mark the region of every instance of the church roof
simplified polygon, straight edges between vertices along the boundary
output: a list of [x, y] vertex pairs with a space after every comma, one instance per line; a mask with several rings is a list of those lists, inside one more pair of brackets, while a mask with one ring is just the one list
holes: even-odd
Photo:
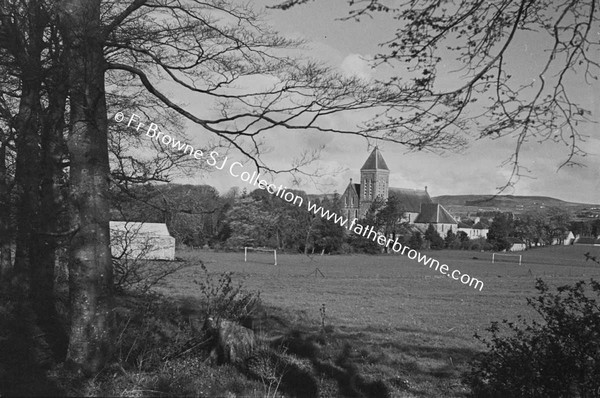
[[406, 212], [417, 213], [421, 212], [421, 204], [428, 204], [433, 203], [429, 195], [426, 190], [422, 190], [402, 188], [397, 188], [389, 187], [389, 196], [396, 196], [402, 204], [403, 207]]
[[433, 224], [457, 224], [457, 222], [447, 211], [443, 206], [437, 203], [424, 203], [421, 207], [421, 211], [417, 218], [415, 219], [414, 223]]
[[381, 169], [390, 171], [381, 153], [376, 146], [371, 153], [362, 167], [361, 170], [381, 170]]

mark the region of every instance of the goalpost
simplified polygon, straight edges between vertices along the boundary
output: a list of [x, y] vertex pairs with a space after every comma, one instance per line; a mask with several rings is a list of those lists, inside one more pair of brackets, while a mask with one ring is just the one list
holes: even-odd
[[[492, 254], [492, 263], [499, 262], [511, 262], [516, 261], [516, 258], [518, 258], [518, 264], [521, 265], [522, 263], [522, 255], [518, 254], [493, 253]], [[510, 261], [512, 260], [509, 258], [514, 258], [514, 260]]]
[[248, 247], [244, 247], [244, 262], [248, 262], [248, 253], [249, 249], [251, 251], [273, 253], [273, 259], [274, 265], [277, 265], [277, 250], [275, 249], [260, 248]]

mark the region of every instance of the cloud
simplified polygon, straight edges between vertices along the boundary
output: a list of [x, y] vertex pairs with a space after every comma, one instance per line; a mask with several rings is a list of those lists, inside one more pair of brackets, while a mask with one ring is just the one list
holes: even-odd
[[365, 56], [358, 54], [350, 54], [345, 57], [340, 66], [343, 73], [350, 76], [356, 76], [362, 79], [369, 80], [372, 74], [372, 69], [369, 64], [370, 58], [369, 56]]

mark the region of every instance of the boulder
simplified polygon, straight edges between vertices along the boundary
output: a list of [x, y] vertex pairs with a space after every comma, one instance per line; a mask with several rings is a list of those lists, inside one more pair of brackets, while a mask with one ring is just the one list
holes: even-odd
[[254, 332], [234, 321], [224, 320], [214, 321], [211, 319], [208, 323], [208, 330], [215, 340], [215, 345], [211, 356], [219, 363], [223, 363], [242, 364], [246, 359], [252, 355], [256, 344], [256, 338]]

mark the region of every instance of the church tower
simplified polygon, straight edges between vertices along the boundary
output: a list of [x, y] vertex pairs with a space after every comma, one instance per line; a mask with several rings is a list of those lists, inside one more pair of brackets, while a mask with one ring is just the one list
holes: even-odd
[[389, 178], [389, 170], [378, 147], [375, 147], [361, 169], [360, 192], [360, 214], [363, 218], [374, 200], [379, 197], [384, 200], [388, 199]]

